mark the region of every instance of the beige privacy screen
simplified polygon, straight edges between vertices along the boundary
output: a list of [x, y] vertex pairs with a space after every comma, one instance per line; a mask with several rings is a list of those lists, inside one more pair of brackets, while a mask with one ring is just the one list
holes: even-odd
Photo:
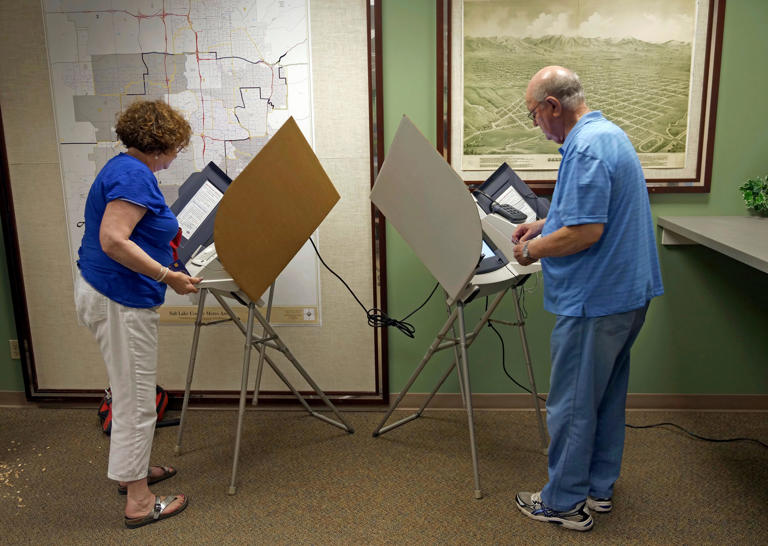
[[339, 195], [292, 117], [285, 123], [231, 184], [220, 202], [215, 221], [214, 238], [219, 259], [243, 291], [255, 302], [259, 298], [304, 244], [339, 199]]

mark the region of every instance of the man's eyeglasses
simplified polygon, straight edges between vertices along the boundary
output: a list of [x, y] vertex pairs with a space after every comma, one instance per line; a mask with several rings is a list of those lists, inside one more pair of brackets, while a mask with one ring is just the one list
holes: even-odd
[[537, 110], [540, 105], [544, 103], [544, 101], [539, 101], [534, 107], [534, 108], [529, 111], [528, 110], [527, 117], [533, 122], [536, 120]]

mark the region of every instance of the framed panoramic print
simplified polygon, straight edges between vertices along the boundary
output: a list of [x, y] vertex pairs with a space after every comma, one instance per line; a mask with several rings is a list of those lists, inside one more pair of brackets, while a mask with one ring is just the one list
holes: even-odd
[[721, 47], [724, 0], [555, 0], [545, 3], [532, 0], [437, 0], [438, 49], [438, 146], [467, 182], [483, 181], [505, 161], [530, 185], [543, 189], [553, 186], [561, 158], [556, 144], [547, 140], [528, 118], [524, 100], [525, 89], [531, 76], [546, 65], [563, 65], [579, 73], [590, 109], [599, 110], [628, 134], [643, 165], [649, 191], [672, 192], [709, 192]]

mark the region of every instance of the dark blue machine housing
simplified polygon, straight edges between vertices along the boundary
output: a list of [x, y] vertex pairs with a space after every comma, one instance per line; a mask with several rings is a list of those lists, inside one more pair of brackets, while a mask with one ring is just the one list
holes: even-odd
[[[176, 217], [189, 201], [203, 185], [207, 181], [214, 185], [218, 190], [224, 193], [232, 181], [225, 172], [214, 163], [210, 161], [202, 171], [191, 174], [185, 182], [180, 186], [178, 199], [169, 207]], [[185, 264], [199, 249], [204, 248], [213, 243], [215, 213], [216, 215], [217, 206], [204, 220], [189, 240], [183, 238], [177, 251], [181, 264]]]
[[[503, 163], [484, 183], [477, 188], [497, 201], [510, 185], [512, 186], [536, 213], [537, 219], [545, 218], [548, 212], [550, 203], [546, 198], [538, 197], [528, 185], [511, 169], [507, 163]], [[490, 215], [490, 200], [485, 196], [480, 193], [476, 194], [477, 202], [486, 213]]]
[[[477, 202], [486, 214], [490, 214], [491, 201], [487, 196], [497, 200], [511, 185], [526, 202], [532, 207], [538, 219], [546, 217], [549, 209], [549, 201], [545, 198], [539, 198], [523, 180], [511, 169], [507, 163], [503, 163], [478, 189], [487, 195], [479, 193], [475, 194]], [[475, 274], [488, 273], [499, 269], [509, 263], [506, 257], [488, 241], [484, 240], [484, 247], [485, 251], [476, 269]], [[485, 245], [494, 253], [489, 255]]]
[[[507, 258], [497, 249], [493, 245], [490, 241], [483, 240], [483, 250], [484, 250], [479, 263], [476, 268], [475, 274], [482, 274], [491, 272], [501, 268], [509, 263]], [[489, 248], [491, 252], [487, 252]]]

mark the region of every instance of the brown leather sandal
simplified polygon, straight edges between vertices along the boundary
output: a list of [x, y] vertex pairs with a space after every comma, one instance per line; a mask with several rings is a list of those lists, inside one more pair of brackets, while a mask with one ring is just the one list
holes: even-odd
[[[148, 469], [147, 480], [148, 485], [154, 484], [172, 477], [178, 472], [175, 468], [157, 465], [158, 466], [152, 466]], [[127, 486], [117, 485], [118, 494], [123, 495], [127, 495]], [[156, 476], [152, 476], [151, 472], [153, 468], [159, 468], [163, 470], [163, 472]]]

